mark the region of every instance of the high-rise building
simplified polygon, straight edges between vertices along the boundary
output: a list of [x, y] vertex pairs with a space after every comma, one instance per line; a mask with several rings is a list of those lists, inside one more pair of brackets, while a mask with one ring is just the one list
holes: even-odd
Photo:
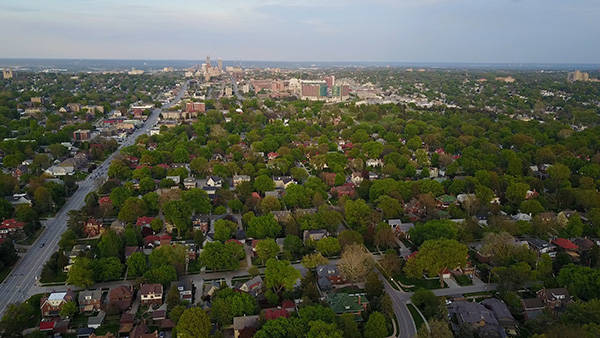
[[3, 69], [3, 78], [6, 79], [11, 79], [13, 78], [13, 74], [11, 69]]
[[223, 62], [220, 58], [218, 61], [218, 68], [221, 72], [223, 69]]
[[327, 84], [321, 84], [319, 87], [319, 96], [322, 97], [327, 97], [328, 88]]
[[331, 75], [324, 78], [324, 79], [326, 83], [328, 88], [332, 88], [335, 84], [335, 76]]
[[211, 67], [210, 58], [210, 56], [207, 56], [206, 59], [206, 67], [209, 68]]
[[569, 72], [567, 78], [567, 79], [570, 82], [581, 81], [589, 81], [589, 74], [585, 72], [581, 72], [578, 70], [574, 71], [576, 72]]

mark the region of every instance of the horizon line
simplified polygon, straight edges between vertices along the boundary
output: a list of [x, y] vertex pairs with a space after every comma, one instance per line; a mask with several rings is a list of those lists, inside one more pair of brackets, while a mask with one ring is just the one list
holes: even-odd
[[[349, 64], [356, 63], [376, 63], [383, 64], [387, 63], [406, 64], [495, 64], [526, 65], [577, 65], [600, 66], [600, 63], [580, 62], [539, 62], [525, 61], [521, 62], [513, 61], [394, 61], [388, 60], [384, 61], [352, 60], [280, 60], [254, 59], [234, 59], [216, 58], [210, 61], [215, 61], [219, 60], [231, 62], [271, 62], [294, 63], [345, 63]], [[176, 58], [107, 58], [82, 57], [0, 57], [0, 60], [67, 60], [112, 61], [190, 61], [194, 62], [199, 61], [205, 61], [205, 58], [196, 59]]]

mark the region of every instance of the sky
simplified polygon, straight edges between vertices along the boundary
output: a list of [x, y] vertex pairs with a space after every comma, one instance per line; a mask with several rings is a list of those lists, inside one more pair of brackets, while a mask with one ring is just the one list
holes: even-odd
[[600, 63], [600, 0], [287, 0], [102, 0], [0, 0], [0, 58], [59, 58], [170, 59], [199, 60], [207, 56], [229, 60], [301, 61], [453, 62], [562, 63]]

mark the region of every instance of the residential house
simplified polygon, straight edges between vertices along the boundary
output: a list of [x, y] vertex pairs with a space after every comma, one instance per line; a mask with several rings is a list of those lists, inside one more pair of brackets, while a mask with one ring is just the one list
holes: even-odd
[[332, 310], [338, 315], [347, 314], [347, 313], [355, 315], [355, 319], [361, 319], [360, 315], [365, 311], [369, 303], [367, 299], [366, 294], [362, 293], [358, 293], [352, 294], [350, 293], [341, 292], [337, 293], [332, 293], [327, 296], [326, 300]]
[[328, 172], [322, 172], [321, 177], [324, 182], [329, 186], [332, 187], [335, 185], [336, 173]]
[[104, 231], [103, 223], [100, 221], [93, 218], [89, 218], [85, 224], [83, 230], [87, 237], [95, 237], [101, 235]]
[[328, 236], [329, 234], [327, 230], [323, 229], [318, 229], [320, 230], [305, 230], [303, 233], [303, 239], [305, 243], [308, 241], [318, 241]]
[[181, 181], [181, 180], [180, 176], [176, 175], [174, 176], [166, 176], [165, 179], [173, 181], [176, 184], [174, 185], [179, 185]]
[[0, 238], [5, 238], [18, 234], [23, 234], [25, 225], [25, 223], [14, 219], [7, 219], [3, 221], [2, 222], [0, 226]]
[[401, 219], [389, 219], [387, 222], [395, 233], [399, 236], [403, 237], [404, 238], [410, 238], [409, 232], [410, 230], [411, 229], [415, 227], [414, 223], [403, 223]]
[[108, 303], [109, 307], [115, 309], [119, 311], [123, 311], [128, 309], [131, 305], [133, 298], [133, 289], [131, 285], [121, 285], [112, 288], [109, 292], [108, 297]]
[[10, 200], [9, 201], [13, 206], [24, 205], [32, 206], [32, 201], [27, 196], [27, 194], [15, 194], [11, 197], [6, 199]]
[[41, 313], [43, 317], [54, 317], [58, 316], [62, 308], [66, 303], [75, 301], [75, 296], [74, 292], [69, 289], [65, 292], [54, 292], [47, 296], [40, 299], [40, 305]]
[[207, 178], [206, 185], [207, 186], [213, 188], [222, 188], [223, 182], [223, 181], [220, 177], [216, 176], [210, 176]]
[[102, 291], [99, 289], [95, 290], [86, 290], [80, 291], [78, 296], [79, 310], [81, 313], [88, 312], [95, 312], [101, 310], [101, 303]]
[[451, 205], [457, 202], [457, 198], [451, 195], [444, 194], [436, 198], [437, 206], [440, 209], [446, 209]]
[[190, 303], [192, 303], [192, 285], [191, 281], [187, 280], [183, 281], [173, 282], [177, 287], [181, 301], [186, 301]]
[[237, 289], [244, 292], [248, 293], [255, 297], [262, 293], [263, 283], [263, 279], [259, 276], [257, 276], [241, 284]]
[[335, 264], [328, 264], [326, 265], [321, 265], [316, 268], [317, 277], [317, 281], [318, 285], [323, 291], [331, 289], [333, 285], [341, 284], [345, 283], [345, 281]]
[[564, 238], [554, 238], [556, 239], [552, 240], [552, 244], [556, 245], [559, 249], [559, 250], [564, 252], [570, 256], [575, 260], [579, 260], [579, 255], [578, 253], [579, 247], [574, 243], [568, 239]]
[[97, 315], [89, 317], [88, 318], [88, 328], [98, 329], [103, 323], [105, 318], [106, 314], [104, 311], [100, 311]]
[[555, 257], [556, 255], [556, 246], [547, 241], [537, 238], [528, 238], [527, 241], [529, 248], [533, 250], [540, 256], [543, 254], [547, 254], [551, 257]]
[[194, 231], [201, 231], [205, 233], [209, 231], [210, 217], [207, 215], [196, 215], [192, 217], [192, 226]]
[[287, 310], [280, 307], [275, 307], [277, 308], [268, 308], [263, 310], [263, 316], [266, 321], [270, 320], [274, 320], [280, 318], [287, 318], [291, 315], [290, 314]]
[[273, 211], [271, 212], [277, 221], [281, 223], [285, 223], [291, 220], [292, 219], [292, 215], [291, 211], [287, 210], [283, 210], [281, 211]]
[[162, 303], [163, 291], [163, 285], [154, 283], [156, 284], [142, 284], [139, 291], [140, 295], [141, 305], [153, 306], [155, 305], [159, 307]]
[[480, 303], [491, 311], [494, 315], [499, 323], [509, 335], [517, 335], [517, 323], [507, 306], [504, 302], [496, 298], [487, 298]]
[[340, 197], [345, 196], [350, 198], [354, 198], [356, 196], [355, 187], [353, 183], [345, 183], [344, 185], [332, 187], [330, 190], [331, 194]]
[[358, 172], [352, 172], [350, 180], [354, 185], [360, 185], [364, 179], [362, 173]]
[[451, 321], [451, 325], [454, 333], [458, 335], [461, 329], [465, 327], [472, 329], [479, 337], [489, 337], [500, 338], [506, 336], [504, 329], [497, 320], [492, 311], [477, 302], [459, 301], [455, 301], [448, 306], [448, 311]]
[[260, 325], [260, 317], [257, 315], [253, 315], [251, 316], [242, 316], [233, 318], [233, 322], [234, 338], [247, 337], [252, 337], [255, 332]]
[[183, 183], [185, 189], [192, 189], [197, 187], [197, 180], [193, 177], [189, 177], [185, 178]]
[[297, 182], [290, 176], [274, 176], [273, 179], [276, 188], [281, 189], [286, 189], [289, 185], [293, 184], [297, 184]]
[[246, 175], [234, 175], [233, 178], [233, 186], [236, 187], [244, 182], [250, 182], [251, 180], [250, 176]]
[[526, 298], [521, 300], [521, 304], [523, 311], [524, 318], [527, 320], [534, 319], [542, 313], [545, 308], [544, 304], [542, 300], [538, 298]]
[[379, 159], [367, 159], [365, 163], [367, 167], [382, 167], [383, 165], [383, 160]]
[[558, 311], [564, 308], [571, 300], [568, 290], [565, 288], [543, 288], [536, 293], [537, 298], [541, 299], [546, 308], [552, 311]]

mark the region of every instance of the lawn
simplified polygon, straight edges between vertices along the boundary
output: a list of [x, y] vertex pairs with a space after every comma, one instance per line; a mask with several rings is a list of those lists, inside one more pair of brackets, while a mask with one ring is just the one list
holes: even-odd
[[472, 279], [465, 275], [459, 275], [454, 277], [457, 283], [461, 286], [465, 286], [472, 285], [473, 283]]
[[[420, 278], [422, 279], [412, 278], [407, 276], [403, 273], [397, 273], [392, 277], [398, 281], [405, 285], [412, 285], [413, 287], [409, 289], [416, 289], [420, 288], [429, 289], [437, 289], [442, 288], [440, 284], [439, 278], [432, 279], [428, 279]], [[444, 288], [448, 286], [444, 282]]]
[[424, 322], [422, 317], [421, 316], [418, 312], [416, 308], [413, 304], [407, 304], [407, 306], [410, 312], [414, 322], [417, 329], [418, 330]]

